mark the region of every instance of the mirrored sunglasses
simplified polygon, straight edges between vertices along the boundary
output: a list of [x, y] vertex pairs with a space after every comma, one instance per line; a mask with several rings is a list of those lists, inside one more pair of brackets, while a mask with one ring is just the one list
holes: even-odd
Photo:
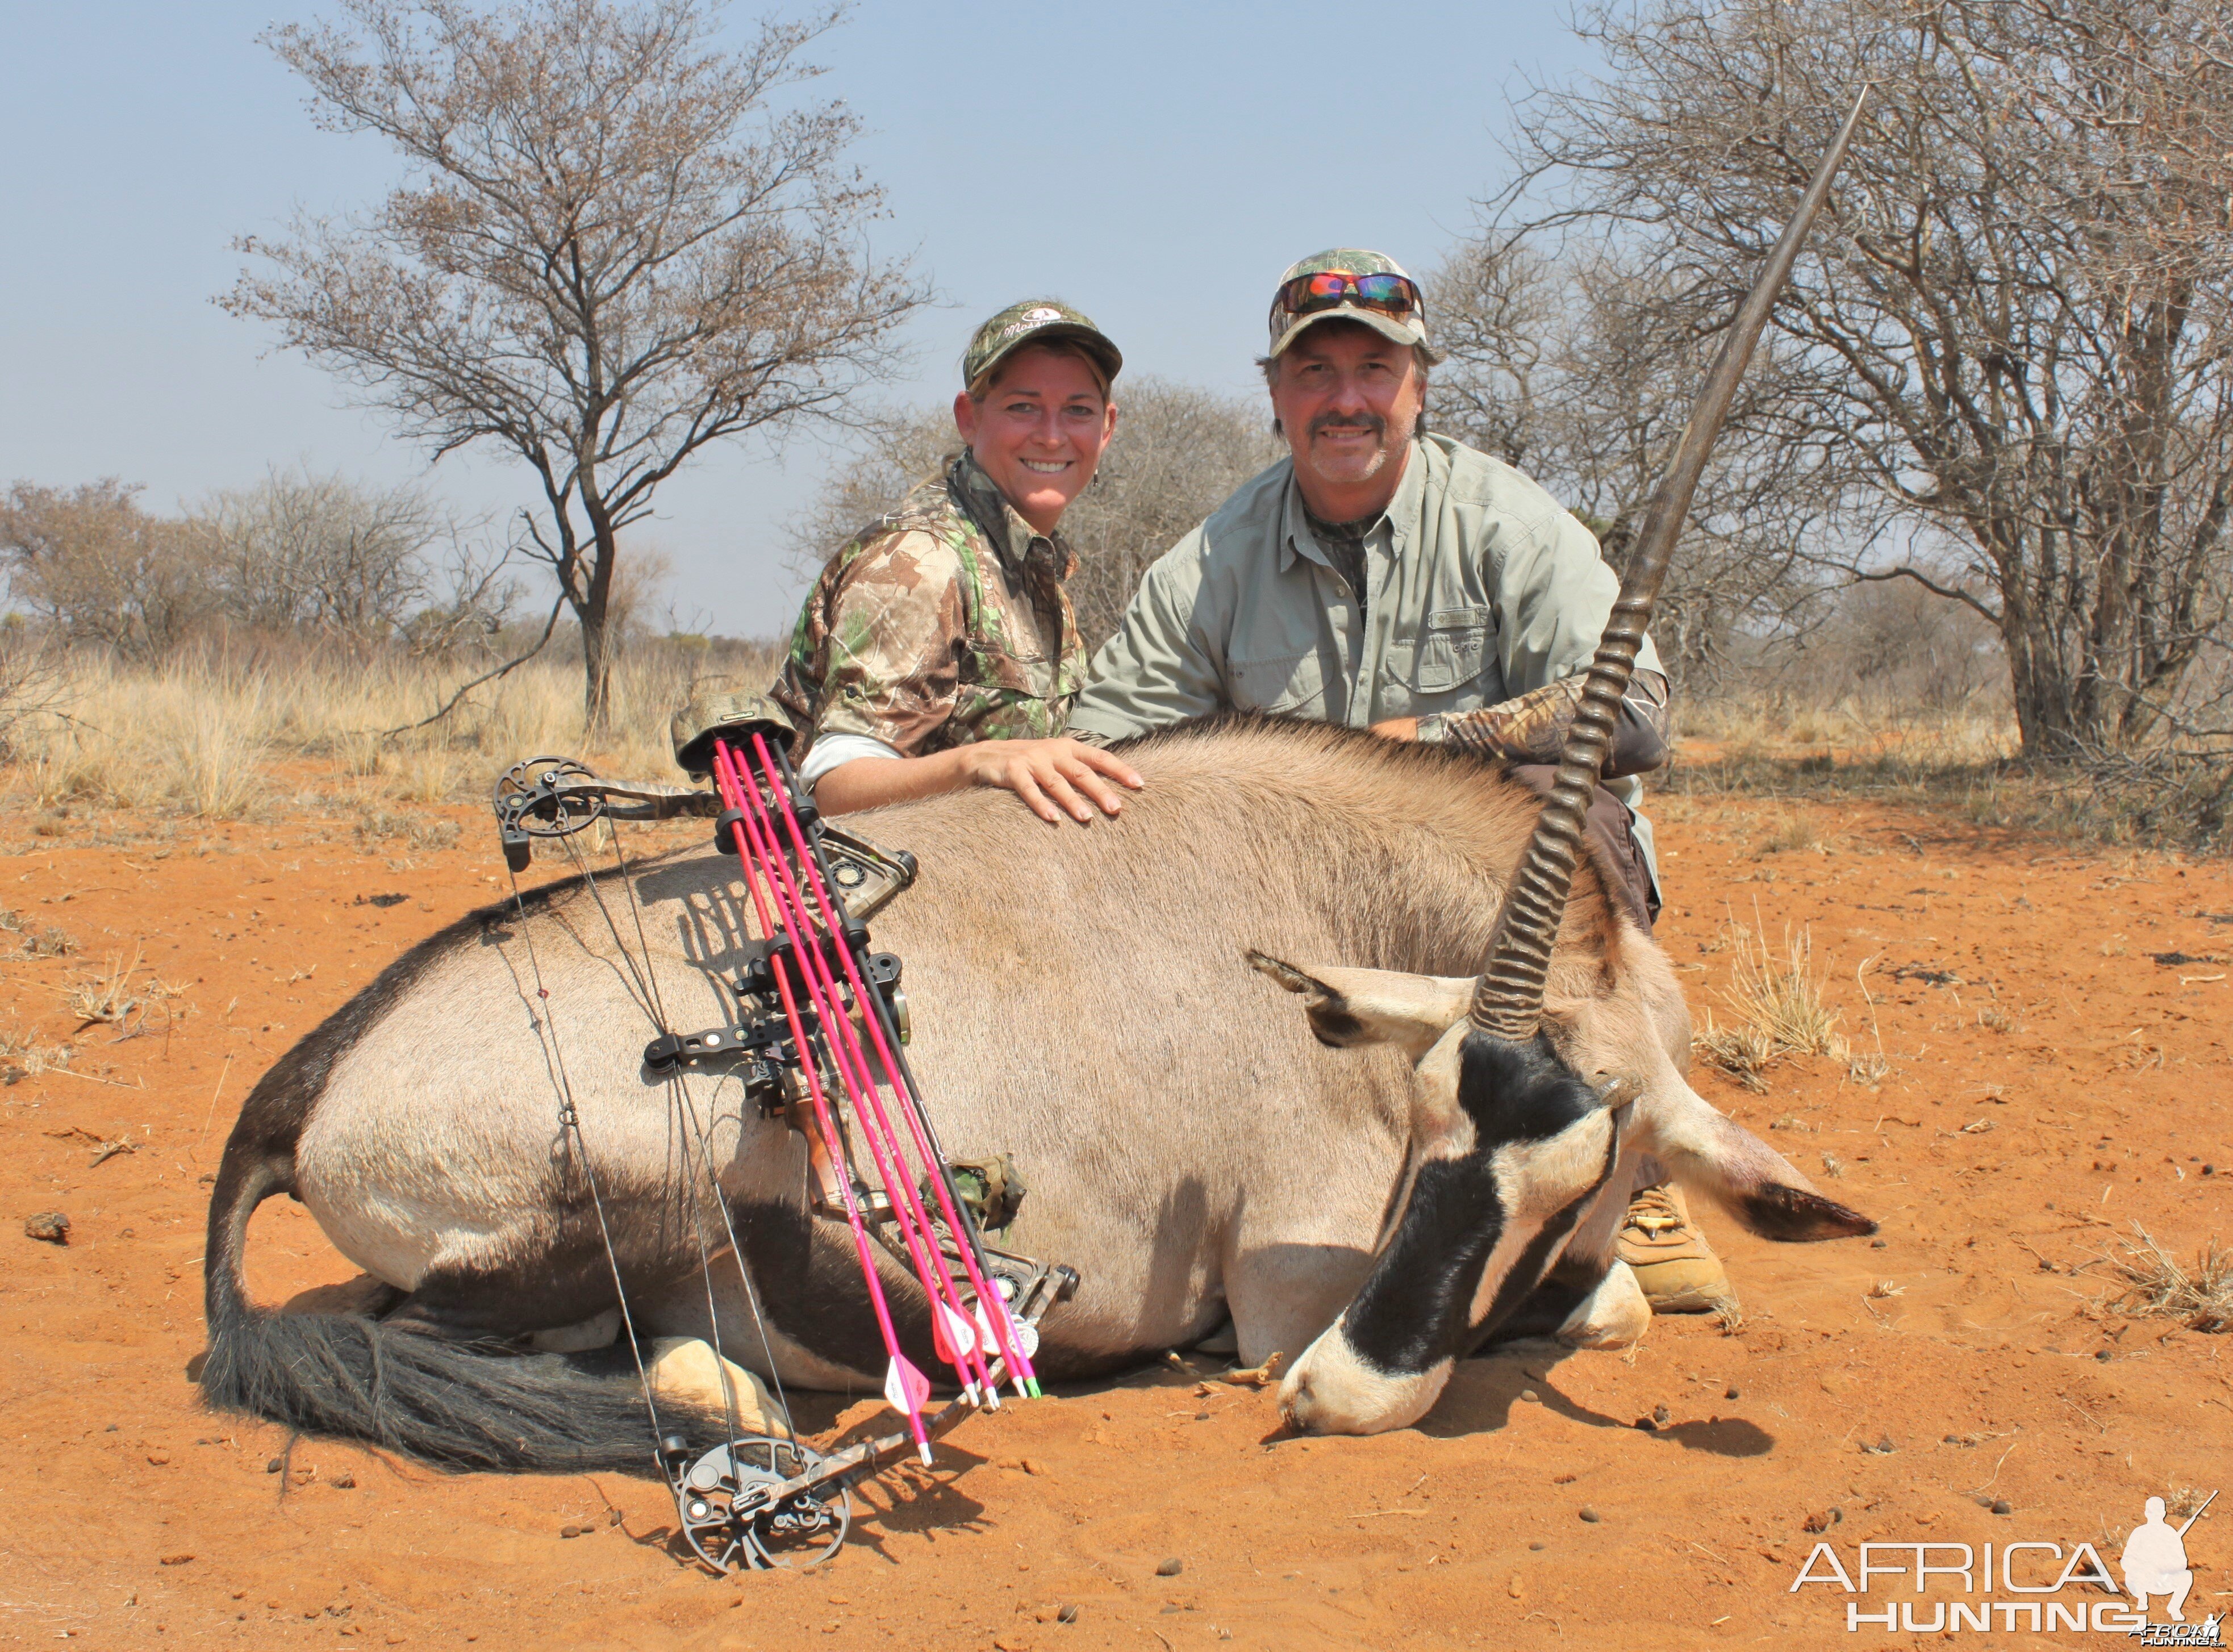
[[1296, 316], [1331, 309], [1345, 302], [1403, 318], [1422, 307], [1422, 299], [1416, 285], [1406, 276], [1383, 273], [1357, 276], [1347, 271], [1328, 270], [1297, 276], [1282, 283], [1274, 299], [1277, 310]]

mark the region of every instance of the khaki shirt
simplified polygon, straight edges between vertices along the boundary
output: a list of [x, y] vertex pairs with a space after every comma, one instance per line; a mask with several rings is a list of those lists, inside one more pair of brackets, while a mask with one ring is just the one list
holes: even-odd
[[[1221, 710], [1253, 710], [1364, 727], [1389, 719], [1466, 711], [1503, 702], [1587, 668], [1619, 588], [1592, 532], [1542, 488], [1512, 467], [1438, 434], [1415, 439], [1394, 499], [1365, 536], [1367, 614], [1310, 532], [1289, 459], [1253, 478], [1148, 570], [1119, 629], [1093, 659], [1090, 680], [1071, 713], [1070, 733], [1107, 742]], [[1633, 810], [1642, 790], [1631, 777], [1605, 784]], [[1650, 823], [1638, 816], [1635, 833], [1649, 860], [1652, 855]], [[1636, 661], [1642, 669], [1661, 669], [1648, 637]]]
[[1032, 530], [967, 452], [832, 556], [803, 608], [783, 669], [770, 693], [811, 744], [845, 736], [863, 751], [912, 757], [986, 739], [1058, 735], [1084, 674], [1084, 651], [1064, 584], [1076, 560], [1064, 543]]

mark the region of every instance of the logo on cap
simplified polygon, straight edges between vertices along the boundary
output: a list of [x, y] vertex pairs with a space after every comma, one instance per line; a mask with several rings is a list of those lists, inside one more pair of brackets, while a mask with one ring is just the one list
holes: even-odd
[[1051, 307], [1039, 307], [1026, 311], [1020, 318], [1021, 322], [1032, 324], [1060, 321], [1064, 319], [1062, 312]]

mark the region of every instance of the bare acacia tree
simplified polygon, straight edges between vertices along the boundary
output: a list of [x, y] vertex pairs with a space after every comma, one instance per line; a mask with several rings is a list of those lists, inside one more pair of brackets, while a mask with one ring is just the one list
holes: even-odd
[[309, 630], [356, 646], [383, 641], [395, 634], [430, 595], [433, 571], [428, 554], [449, 528], [439, 508], [420, 490], [407, 485], [374, 490], [337, 477], [276, 469], [253, 488], [218, 492], [204, 501], [193, 513], [208, 535], [222, 603], [229, 616], [249, 627], [273, 631]]
[[511, 547], [489, 544], [481, 521], [459, 516], [413, 484], [374, 487], [335, 476], [276, 468], [254, 487], [216, 492], [199, 503], [189, 517], [208, 550], [212, 608], [233, 623], [261, 632], [309, 633], [359, 652], [400, 640], [415, 653], [447, 653], [466, 638], [486, 638], [499, 628], [520, 595], [510, 572]]
[[1652, 0], [1637, 10], [1597, 4], [1582, 19], [1611, 65], [1603, 84], [1540, 94], [1522, 118], [1527, 189], [1564, 191], [1561, 220], [1624, 238], [1670, 279], [1702, 327], [1730, 313], [1846, 107], [1865, 81], [1878, 88], [1812, 251], [1779, 305], [1781, 385], [1750, 419], [1754, 433], [1803, 455], [1818, 500], [1837, 514], [1809, 543], [1821, 562], [1860, 579], [1907, 579], [1977, 611], [2002, 634], [2025, 746], [2045, 753], [2130, 745], [2207, 721], [2197, 686], [2224, 678], [2210, 656], [2225, 647], [2233, 482], [2233, 258], [2224, 166], [2233, 149], [2233, 18], [2211, 0]]
[[923, 297], [905, 269], [867, 256], [858, 230], [881, 210], [881, 193], [841, 160], [858, 122], [839, 102], [777, 111], [776, 95], [817, 74], [797, 54], [837, 20], [764, 23], [750, 48], [731, 54], [712, 45], [719, 8], [713, 0], [529, 0], [485, 11], [456, 0], [341, 0], [351, 27], [284, 25], [265, 40], [309, 86], [316, 120], [328, 130], [383, 137], [403, 159], [406, 180], [371, 210], [339, 222], [297, 215], [284, 239], [238, 241], [275, 272], [245, 273], [221, 302], [235, 315], [263, 320], [441, 455], [482, 440], [517, 452], [536, 472], [546, 505], [526, 526], [582, 629], [590, 724], [602, 723], [609, 669], [608, 621], [623, 531], [651, 513], [655, 489], [705, 443], [836, 413], [856, 386], [893, 365], [895, 328]]
[[65, 491], [19, 481], [0, 500], [0, 563], [10, 595], [39, 619], [49, 634], [73, 643], [100, 643], [132, 660], [162, 655], [179, 645], [214, 607], [210, 578], [212, 555], [207, 537], [191, 524], [150, 516], [139, 506], [139, 486], [108, 478]]
[[[1436, 425], [1530, 474], [1593, 530], [1614, 567], [1624, 568], [1656, 481], [1678, 441], [1716, 341], [1702, 335], [1678, 283], [1619, 247], [1557, 237], [1491, 231], [1463, 244], [1425, 283], [1437, 344], [1448, 358], [1431, 375], [1430, 404]], [[1816, 453], [1761, 437], [1758, 413], [1780, 396], [1784, 363], [1773, 346], [1760, 351], [1698, 491], [1652, 627], [1662, 656], [1678, 680], [1716, 679], [1741, 629], [1787, 634], [1809, 623], [1822, 589], [1800, 550], [1820, 510], [1811, 472]]]
[[[1285, 450], [1269, 433], [1269, 411], [1256, 403], [1147, 376], [1122, 380], [1116, 387], [1118, 430], [1091, 483], [1064, 515], [1061, 532], [1078, 554], [1079, 566], [1069, 586], [1088, 649], [1096, 648], [1115, 630], [1146, 568], [1218, 506], [1240, 484], [1276, 460]], [[835, 550], [889, 510], [916, 481], [937, 474], [961, 446], [949, 408], [941, 407], [876, 420], [857, 459], [837, 468], [826, 490], [792, 528], [794, 571], [811, 578]]]

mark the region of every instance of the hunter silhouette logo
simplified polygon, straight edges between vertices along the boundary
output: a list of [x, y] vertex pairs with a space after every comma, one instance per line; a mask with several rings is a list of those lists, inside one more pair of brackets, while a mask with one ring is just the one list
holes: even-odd
[[2133, 1597], [2136, 1608], [2145, 1616], [2151, 1596], [2166, 1595], [2165, 1616], [2173, 1622], [2184, 1622], [2183, 1607], [2192, 1585], [2193, 1574], [2187, 1563], [2184, 1543], [2184, 1533], [2200, 1516], [2201, 1510], [2175, 1530], [2165, 1519], [2165, 1502], [2158, 1496], [2145, 1500], [2145, 1522], [2133, 1530], [2127, 1538], [2119, 1560], [2127, 1590]]
[[[1955, 1542], [1862, 1542], [1851, 1570], [1830, 1542], [1817, 1542], [1787, 1591], [1795, 1594], [1809, 1584], [1826, 1585], [1852, 1597], [1891, 1597], [1846, 1602], [1846, 1629], [1952, 1635], [1964, 1630], [2048, 1633], [2059, 1630], [2122, 1634], [2146, 1646], [2223, 1647], [2222, 1618], [2215, 1611], [2191, 1623], [2183, 1612], [2196, 1578], [2184, 1546], [2187, 1534], [2218, 1494], [2214, 1491], [2178, 1526], [2169, 1523], [2164, 1498], [2147, 1499], [2143, 1522], [2131, 1531], [2118, 1558], [2122, 1588], [2093, 1544], [2025, 1540], [1977, 1545]], [[2160, 1600], [2165, 1622], [2150, 1621], [2150, 1602]]]

